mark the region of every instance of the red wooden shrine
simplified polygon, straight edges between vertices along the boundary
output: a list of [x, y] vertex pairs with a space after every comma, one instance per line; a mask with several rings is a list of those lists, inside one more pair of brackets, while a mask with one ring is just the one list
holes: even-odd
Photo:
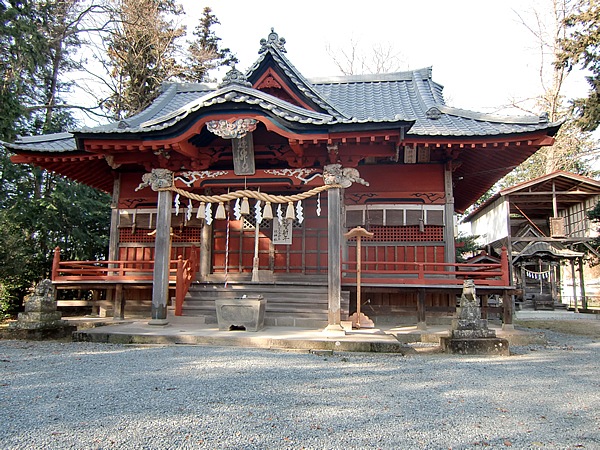
[[[244, 74], [232, 68], [221, 84], [166, 84], [161, 95], [145, 110], [121, 122], [52, 135], [24, 137], [5, 145], [16, 153], [13, 162], [34, 164], [110, 193], [113, 197], [109, 262], [69, 262], [56, 255], [53, 280], [59, 287], [107, 288], [117, 316], [135, 311], [165, 321], [170, 307], [175, 314], [212, 316], [214, 296], [231, 296], [246, 292], [265, 292], [268, 324], [307, 326], [336, 325], [356, 309], [356, 243], [342, 234], [359, 225], [375, 235], [362, 243], [362, 311], [374, 317], [408, 317], [424, 324], [427, 317], [452, 314], [464, 279], [473, 278], [483, 295], [510, 295], [512, 284], [505, 252], [499, 264], [455, 264], [454, 213], [463, 212], [500, 178], [544, 145], [551, 145], [559, 125], [548, 122], [547, 116], [499, 117], [451, 107], [444, 103], [441, 86], [431, 79], [431, 68], [399, 73], [306, 79], [287, 59], [284, 41], [273, 31], [261, 43], [258, 60]], [[269, 219], [264, 198], [269, 198], [274, 217]], [[246, 200], [250, 211], [240, 215], [236, 211]], [[299, 201], [294, 199], [315, 189], [323, 189]]]

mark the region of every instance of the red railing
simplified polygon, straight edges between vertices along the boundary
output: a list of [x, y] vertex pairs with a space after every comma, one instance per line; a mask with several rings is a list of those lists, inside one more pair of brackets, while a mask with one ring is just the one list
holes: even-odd
[[189, 290], [189, 288], [194, 279], [199, 268], [200, 252], [199, 248], [195, 247], [192, 247], [189, 259], [183, 260], [183, 256], [179, 256], [177, 263], [176, 292], [175, 315], [180, 317], [182, 314], [182, 308], [185, 297]]
[[[82, 281], [91, 282], [96, 281], [103, 282], [122, 282], [153, 281], [154, 260], [146, 261], [105, 260], [95, 261], [60, 261], [60, 248], [56, 247], [54, 254], [52, 273], [52, 281], [57, 282], [77, 282]], [[170, 281], [175, 281], [177, 272], [177, 260], [170, 260]]]
[[[361, 281], [363, 285], [375, 284], [402, 285], [462, 285], [465, 279], [473, 279], [477, 285], [488, 286], [510, 286], [508, 259], [506, 249], [503, 247], [500, 264], [486, 263], [477, 264], [459, 263], [439, 263], [388, 261], [362, 261], [361, 268]], [[342, 282], [356, 282], [357, 261], [342, 261]]]
[[[127, 283], [146, 282], [152, 283], [153, 277], [154, 261], [126, 261], [122, 260], [110, 261], [60, 261], [60, 248], [56, 247], [54, 254], [52, 272], [52, 281], [60, 283], [94, 282], [103, 283]], [[177, 260], [170, 260], [169, 279], [170, 283], [175, 283], [176, 296], [175, 315], [181, 315], [183, 302], [196, 273], [199, 268], [200, 250], [196, 247], [191, 247], [189, 259], [184, 260], [181, 254]]]

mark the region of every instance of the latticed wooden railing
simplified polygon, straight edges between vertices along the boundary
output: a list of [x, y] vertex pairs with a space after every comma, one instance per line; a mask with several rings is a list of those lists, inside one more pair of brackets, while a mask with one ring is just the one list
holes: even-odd
[[[507, 251], [503, 247], [500, 263], [481, 263], [477, 264], [459, 263], [388, 261], [390, 260], [377, 261], [369, 259], [363, 260], [361, 264], [361, 281], [363, 285], [379, 285], [383, 284], [392, 285], [462, 285], [465, 279], [473, 279], [477, 285], [488, 286], [510, 286], [509, 269]], [[342, 283], [356, 283], [357, 261], [342, 261]]]
[[[55, 248], [52, 270], [52, 281], [59, 284], [90, 284], [94, 283], [103, 284], [134, 284], [138, 283], [151, 284], [153, 280], [154, 260], [129, 261], [123, 260], [69, 261], [60, 261], [60, 247]], [[176, 296], [175, 294], [176, 304], [175, 314], [180, 316], [184, 299], [199, 267], [200, 251], [198, 247], [192, 247], [189, 254], [189, 258], [184, 260], [181, 255], [175, 260], [170, 260], [169, 282], [175, 284]]]

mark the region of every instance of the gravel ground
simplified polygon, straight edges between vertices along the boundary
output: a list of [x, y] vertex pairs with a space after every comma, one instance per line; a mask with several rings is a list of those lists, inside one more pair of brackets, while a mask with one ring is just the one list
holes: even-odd
[[551, 342], [548, 346], [513, 347], [515, 355], [508, 357], [472, 357], [431, 354], [410, 356], [345, 353], [332, 356], [250, 349], [191, 346], [125, 346], [84, 343], [0, 341], [0, 449], [190, 449], [194, 448], [225, 449], [403, 449], [424, 448], [428, 449], [505, 448], [600, 448], [600, 340], [546, 332]]

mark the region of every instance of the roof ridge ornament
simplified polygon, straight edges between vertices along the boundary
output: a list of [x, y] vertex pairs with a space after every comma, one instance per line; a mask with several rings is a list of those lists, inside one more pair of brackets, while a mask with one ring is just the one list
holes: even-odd
[[435, 106], [431, 106], [426, 112], [426, 117], [429, 119], [433, 120], [437, 120], [441, 118], [442, 114], [441, 110], [437, 107]]
[[279, 38], [279, 35], [275, 32], [273, 27], [272, 27], [267, 39], [261, 39], [260, 43], [261, 47], [258, 53], [261, 54], [265, 52], [270, 48], [275, 48], [284, 53], [286, 53], [285, 45], [286, 41], [283, 37]]
[[221, 88], [231, 84], [236, 84], [249, 87], [253, 85], [247, 81], [245, 74], [235, 68], [233, 65], [232, 67], [226, 74], [222, 82], [218, 86], [218, 88]]

